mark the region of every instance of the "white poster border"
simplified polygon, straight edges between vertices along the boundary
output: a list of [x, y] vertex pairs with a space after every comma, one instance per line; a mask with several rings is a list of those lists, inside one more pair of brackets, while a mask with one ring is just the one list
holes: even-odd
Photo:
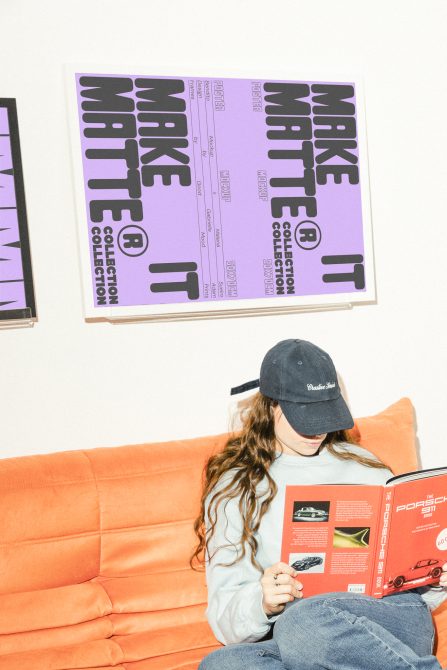
[[[213, 68], [211, 72], [197, 72], [197, 65], [180, 67], [170, 65], [149, 67], [132, 65], [104, 65], [81, 63], [65, 64], [66, 98], [71, 146], [81, 278], [85, 319], [91, 320], [123, 321], [140, 320], [166, 320], [203, 318], [298, 312], [349, 308], [355, 305], [376, 303], [376, 298], [367, 139], [363, 80], [359, 73], [334, 71], [297, 73], [289, 68], [274, 71], [264, 68], [246, 70], [242, 68]], [[212, 78], [236, 78], [264, 80], [269, 79], [299, 81], [349, 81], [355, 84], [356, 100], [357, 135], [359, 150], [359, 167], [361, 190], [363, 235], [364, 245], [365, 291], [271, 298], [230, 299], [232, 300], [165, 304], [98, 307], [94, 306], [86, 203], [82, 162], [82, 154], [75, 80], [75, 74], [84, 73], [130, 76], [132, 72], [142, 76], [166, 76]]]

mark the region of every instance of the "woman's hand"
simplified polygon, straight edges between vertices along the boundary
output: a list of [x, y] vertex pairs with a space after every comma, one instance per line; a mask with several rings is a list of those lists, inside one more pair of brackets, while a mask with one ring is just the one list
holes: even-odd
[[440, 577], [440, 585], [444, 587], [445, 588], [447, 588], [447, 563], [445, 563], [442, 568], [443, 570], [443, 572], [441, 576]]
[[268, 616], [278, 614], [284, 609], [286, 603], [292, 601], [296, 598], [303, 598], [302, 588], [304, 586], [293, 578], [299, 574], [290, 566], [282, 562], [278, 562], [265, 570], [261, 579], [263, 598], [262, 602], [264, 611]]

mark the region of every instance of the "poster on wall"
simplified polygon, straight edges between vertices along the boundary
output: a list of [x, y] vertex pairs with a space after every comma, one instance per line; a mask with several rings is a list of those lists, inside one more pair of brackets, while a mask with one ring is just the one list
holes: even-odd
[[15, 322], [28, 321], [36, 318], [36, 311], [30, 253], [24, 188], [18, 126], [16, 103], [15, 99], [0, 98], [0, 326]]
[[355, 78], [261, 78], [167, 75], [157, 72], [129, 74], [87, 67], [69, 69], [68, 84], [86, 318], [148, 317], [153, 318], [284, 311], [371, 302], [375, 298], [364, 112], [361, 85]]

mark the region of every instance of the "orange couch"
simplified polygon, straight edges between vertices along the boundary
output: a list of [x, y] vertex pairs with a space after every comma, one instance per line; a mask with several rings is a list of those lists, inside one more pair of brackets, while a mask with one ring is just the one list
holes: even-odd
[[[188, 561], [193, 544], [192, 521], [197, 512], [202, 468], [206, 457], [224, 445], [225, 436], [182, 441], [58, 453], [0, 460], [0, 670], [104, 670], [112, 668], [123, 670], [195, 670], [201, 658], [218, 645], [205, 620], [206, 590], [204, 575], [189, 568]], [[417, 467], [414, 439], [413, 411], [410, 402], [404, 399], [379, 415], [358, 420], [353, 431], [357, 440], [379, 456], [397, 473]], [[447, 664], [447, 607], [442, 606], [435, 614], [438, 636], [437, 654], [442, 664]]]

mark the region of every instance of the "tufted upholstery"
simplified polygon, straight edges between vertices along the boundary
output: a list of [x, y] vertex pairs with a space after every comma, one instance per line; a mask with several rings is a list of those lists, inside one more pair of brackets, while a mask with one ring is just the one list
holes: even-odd
[[[222, 447], [226, 438], [222, 436], [164, 443], [66, 452], [0, 460], [0, 670], [105, 670], [110, 668], [132, 670], [195, 670], [201, 658], [218, 645], [205, 620], [206, 586], [203, 573], [191, 571], [188, 562], [194, 539], [191, 522], [197, 513], [203, 464], [209, 455]], [[379, 415], [358, 420], [352, 433], [359, 442], [381, 457], [398, 473], [417, 467], [414, 442], [413, 412], [410, 402], [404, 399]], [[442, 664], [447, 664], [447, 607], [441, 607], [436, 614], [438, 630], [438, 654]]]

